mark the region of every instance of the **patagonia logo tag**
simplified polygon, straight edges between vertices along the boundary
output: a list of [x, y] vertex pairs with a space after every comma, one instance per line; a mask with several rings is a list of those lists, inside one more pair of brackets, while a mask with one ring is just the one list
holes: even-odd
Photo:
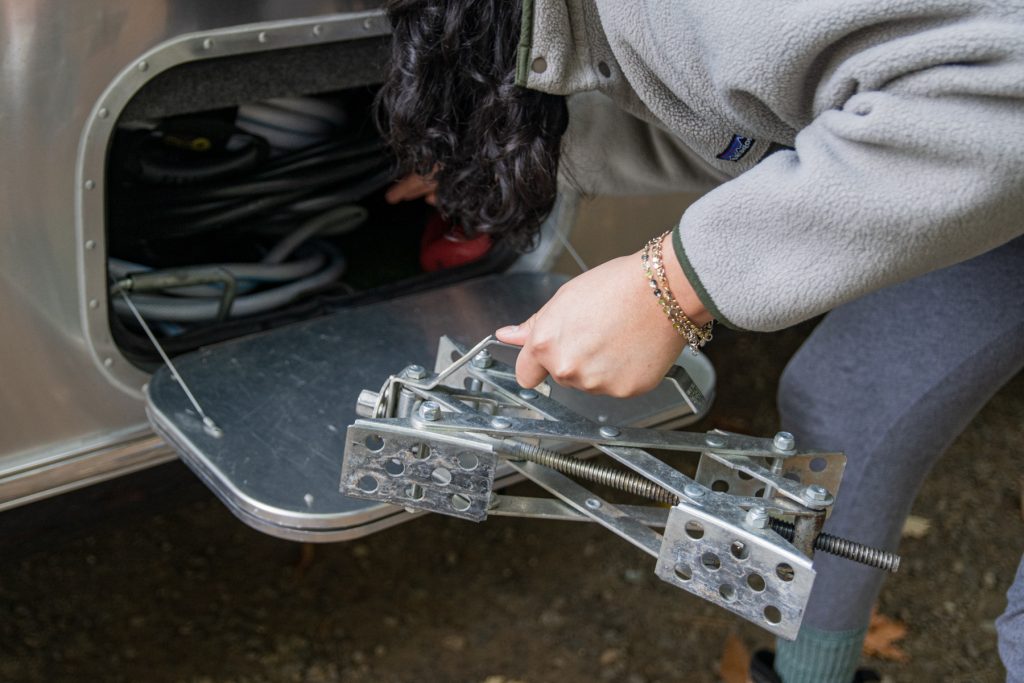
[[728, 146], [724, 151], [717, 155], [717, 159], [734, 162], [741, 160], [753, 145], [756, 141], [752, 138], [734, 135]]

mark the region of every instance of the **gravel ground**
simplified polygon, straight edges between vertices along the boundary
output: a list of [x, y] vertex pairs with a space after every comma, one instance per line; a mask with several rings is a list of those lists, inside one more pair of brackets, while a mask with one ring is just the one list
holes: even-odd
[[[588, 525], [496, 518], [479, 525], [441, 517], [420, 519], [359, 541], [313, 548], [266, 537], [240, 524], [179, 465], [174, 464], [0, 516], [0, 681], [136, 681], [205, 683], [283, 681], [526, 683], [593, 681], [636, 683], [714, 681], [723, 640], [733, 632], [751, 649], [771, 642], [762, 631], [657, 580], [651, 558], [602, 530]], [[932, 474], [914, 511], [933, 523], [926, 537], [904, 540], [905, 569], [887, 584], [879, 610], [907, 622], [909, 663], [871, 662], [893, 683], [931, 681], [995, 682], [1002, 679], [992, 622], [1005, 605], [1004, 592], [1015, 571], [1024, 530], [1020, 510], [1020, 454], [1024, 449], [1024, 377], [1018, 377], [993, 400]], [[711, 351], [720, 375], [718, 405], [700, 429], [715, 426], [757, 434], [772, 434], [776, 421], [772, 398], [778, 373], [808, 327], [773, 336], [722, 333]]]

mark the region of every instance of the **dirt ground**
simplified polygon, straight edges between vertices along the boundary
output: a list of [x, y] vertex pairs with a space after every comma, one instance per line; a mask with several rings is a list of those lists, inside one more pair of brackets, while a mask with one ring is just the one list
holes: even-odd
[[[0, 514], [0, 681], [305, 682], [481, 683], [618, 681], [632, 683], [716, 681], [723, 640], [733, 632], [750, 648], [768, 645], [771, 638], [753, 626], [656, 579], [652, 559], [601, 529], [590, 525], [496, 518], [479, 525], [441, 517], [420, 519], [356, 542], [311, 548], [261, 535], [236, 520], [177, 463], [51, 501]], [[992, 401], [931, 475], [914, 511], [932, 523], [923, 539], [904, 539], [905, 569], [888, 583], [879, 610], [908, 624], [906, 664], [870, 661], [892, 683], [1001, 681], [993, 622], [1005, 604], [1004, 592], [1014, 574], [1024, 536], [1020, 507], [1021, 454], [1024, 450], [1024, 377], [1018, 377]], [[809, 328], [773, 335], [721, 334], [709, 352], [719, 372], [719, 399], [711, 417], [697, 428], [720, 425], [757, 434], [772, 434], [776, 424], [772, 393], [783, 364]]]

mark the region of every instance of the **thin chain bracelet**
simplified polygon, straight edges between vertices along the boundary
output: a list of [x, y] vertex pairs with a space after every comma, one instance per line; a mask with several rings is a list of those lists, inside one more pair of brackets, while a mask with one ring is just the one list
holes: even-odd
[[644, 247], [641, 253], [641, 260], [645, 275], [654, 295], [663, 311], [677, 333], [684, 337], [694, 354], [712, 339], [713, 321], [703, 326], [699, 326], [688, 317], [679, 305], [670, 289], [662, 255], [662, 241], [671, 231], [667, 231], [661, 235], [650, 240]]
[[681, 324], [692, 331], [699, 341], [698, 347], [703, 346], [712, 339], [713, 320], [703, 326], [699, 326], [688, 317], [679, 305], [670, 289], [662, 255], [662, 244], [664, 239], [671, 231], [667, 231], [654, 240], [651, 249], [651, 264], [659, 279], [661, 286], [665, 293], [664, 297], [667, 301], [669, 309], [673, 311]]

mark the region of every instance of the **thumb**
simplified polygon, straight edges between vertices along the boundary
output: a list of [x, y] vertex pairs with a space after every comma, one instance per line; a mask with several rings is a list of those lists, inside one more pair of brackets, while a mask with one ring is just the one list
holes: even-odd
[[502, 342], [519, 346], [523, 346], [529, 338], [532, 332], [532, 328], [534, 321], [534, 316], [532, 316], [522, 324], [503, 327], [499, 329], [495, 332], [495, 336]]

